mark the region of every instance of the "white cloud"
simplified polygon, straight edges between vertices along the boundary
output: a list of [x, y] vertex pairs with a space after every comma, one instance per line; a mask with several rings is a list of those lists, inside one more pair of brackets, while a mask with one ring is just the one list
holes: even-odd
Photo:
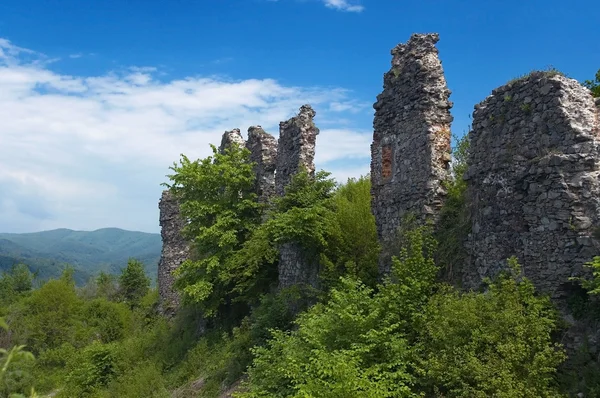
[[[152, 67], [135, 68], [96, 76], [74, 76], [57, 73], [50, 68], [47, 57], [11, 44], [8, 40], [0, 39], [0, 174], [0, 232], [21, 232], [56, 228], [93, 229], [110, 226], [154, 232], [159, 231], [157, 203], [170, 166], [183, 153], [192, 158], [207, 156], [210, 152], [209, 143], [218, 143], [223, 131], [238, 127], [244, 131], [248, 126], [258, 124], [277, 136], [279, 122], [295, 114], [301, 104], [310, 103], [317, 112], [317, 124], [341, 127], [343, 121], [352, 120], [361, 103], [352, 99], [348, 91], [341, 89], [285, 86], [272, 79], [236, 80], [222, 77], [208, 76], [161, 80], [159, 71]], [[317, 168], [332, 169], [335, 176], [344, 181], [353, 171], [362, 174], [367, 170], [371, 132], [323, 128], [317, 140]]]
[[364, 7], [358, 4], [353, 4], [347, 0], [323, 0], [326, 7], [331, 8], [337, 10], [349, 12], [355, 12], [359, 13], [363, 11]]

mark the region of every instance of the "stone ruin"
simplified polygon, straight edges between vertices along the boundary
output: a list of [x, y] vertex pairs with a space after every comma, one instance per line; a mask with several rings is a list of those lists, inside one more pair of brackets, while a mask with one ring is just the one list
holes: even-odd
[[224, 153], [226, 149], [230, 148], [234, 143], [239, 146], [242, 147], [246, 144], [241, 134], [240, 129], [235, 128], [231, 131], [227, 131], [223, 134], [222, 138], [221, 143], [218, 149], [220, 153]]
[[[285, 192], [285, 187], [290, 183], [292, 176], [304, 168], [313, 177], [315, 170], [314, 162], [316, 138], [319, 132], [313, 121], [316, 112], [307, 104], [300, 108], [299, 114], [285, 122], [280, 122], [280, 134], [278, 142], [277, 171], [275, 178], [275, 192], [281, 197]], [[295, 242], [284, 243], [280, 248], [280, 259], [278, 265], [280, 289], [295, 285], [304, 284], [315, 287], [318, 283], [318, 261], [299, 244]]]
[[[505, 268], [507, 257], [516, 256], [524, 273], [540, 292], [549, 294], [568, 320], [573, 321], [564, 302], [573, 287], [569, 277], [583, 275], [583, 264], [600, 253], [600, 102], [594, 101], [590, 92], [574, 80], [553, 72], [536, 72], [491, 91], [492, 95], [475, 107], [472, 130], [468, 135], [471, 143], [466, 176], [468, 205], [472, 230], [465, 244], [469, 252], [462, 276], [463, 287], [477, 289], [485, 277], [492, 277]], [[384, 87], [375, 104], [374, 132], [371, 153], [372, 208], [380, 240], [384, 249], [380, 261], [380, 274], [389, 273], [389, 252], [405, 215], [414, 214], [419, 222], [436, 221], [445, 200], [444, 182], [450, 177], [450, 97], [436, 47], [438, 34], [414, 34], [406, 44], [400, 44], [392, 50], [392, 68], [384, 76]], [[238, 130], [226, 133], [221, 148], [235, 141], [249, 149], [255, 162], [259, 200], [266, 203], [275, 195], [282, 195], [292, 176], [302, 168], [313, 174], [316, 135], [320, 132], [312, 122], [315, 114], [310, 106], [303, 106], [298, 115], [280, 124], [280, 136], [278, 142], [258, 126], [250, 128], [246, 144]], [[174, 232], [183, 225], [175, 216], [177, 208], [171, 206], [169, 197], [164, 194], [160, 204], [164, 246], [159, 271], [160, 300], [172, 300], [170, 272], [187, 256], [186, 247]], [[280, 248], [279, 279], [280, 287], [302, 284], [317, 285], [318, 264], [296, 243], [287, 243]], [[590, 335], [589, 330], [572, 334], [565, 339], [576, 342], [584, 334]]]
[[429, 218], [434, 219], [442, 206], [445, 193], [442, 183], [449, 177], [450, 148], [451, 140], [450, 125], [453, 119], [449, 112], [453, 104], [449, 101], [450, 91], [447, 87], [437, 49], [435, 45], [439, 39], [438, 34], [414, 34], [406, 44], [400, 44], [392, 50], [392, 68], [384, 76], [384, 89], [374, 105], [375, 110], [373, 142], [371, 148], [372, 211], [375, 217], [379, 237], [383, 247], [379, 271], [384, 274], [390, 271], [390, 252], [403, 217], [412, 212], [420, 221]]
[[275, 175], [277, 156], [277, 140], [271, 135], [265, 132], [261, 126], [251, 126], [248, 130], [248, 140], [245, 147], [250, 151], [250, 160], [255, 163], [254, 171], [256, 175], [256, 191], [258, 195], [258, 201], [261, 203], [268, 203], [271, 198], [275, 196]]
[[[478, 289], [486, 277], [493, 277], [506, 268], [508, 257], [516, 256], [524, 273], [543, 294], [549, 294], [571, 326], [563, 340], [570, 349], [580, 343], [584, 334], [595, 344], [600, 341], [599, 330], [574, 322], [565, 299], [577, 289], [569, 278], [584, 275], [583, 265], [600, 253], [600, 101], [593, 99], [590, 92], [576, 81], [551, 71], [532, 73], [492, 91], [492, 95], [475, 107], [472, 130], [469, 134], [470, 146], [467, 171], [464, 177], [467, 183], [467, 202], [472, 228], [465, 245], [469, 252], [462, 276], [463, 288]], [[450, 159], [450, 110], [449, 94], [435, 47], [438, 35], [413, 35], [406, 44], [401, 44], [392, 50], [392, 69], [384, 75], [384, 90], [375, 103], [374, 137], [371, 151], [372, 207], [383, 249], [380, 271], [384, 274], [389, 272], [387, 245], [396, 239], [396, 232], [405, 214], [412, 213], [422, 222], [429, 218], [435, 221], [444, 203], [443, 181], [448, 177], [448, 163]]]
[[161, 255], [158, 266], [158, 276], [157, 280], [160, 300], [159, 304], [161, 313], [172, 316], [180, 304], [180, 298], [173, 286], [174, 282], [174, 277], [172, 272], [180, 266], [183, 262], [189, 258], [190, 251], [189, 244], [180, 233], [185, 225], [185, 221], [180, 215], [179, 202], [170, 191], [164, 190], [159, 203], [160, 221], [162, 242], [163, 242]]
[[484, 277], [492, 276], [505, 266], [507, 257], [515, 255], [522, 265], [524, 275], [533, 281], [537, 288], [549, 294], [555, 299], [564, 298], [569, 289], [569, 276], [581, 276], [583, 264], [599, 253], [599, 241], [593, 237], [595, 228], [600, 227], [600, 132], [598, 110], [590, 93], [576, 81], [555, 73], [538, 72], [493, 90], [491, 95], [475, 107], [470, 142], [469, 168], [465, 177], [468, 183], [468, 202], [471, 208], [472, 230], [470, 241], [470, 263], [466, 268], [464, 282], [467, 287], [476, 287]]
[[298, 115], [284, 122], [280, 122], [280, 134], [278, 142], [278, 154], [276, 166], [277, 172], [275, 177], [276, 193], [281, 196], [284, 194], [285, 187], [289, 184], [293, 175], [297, 173], [303, 168], [311, 175], [314, 175], [315, 168], [314, 163], [316, 137], [319, 133], [319, 129], [315, 125], [313, 121], [316, 112], [309, 105], [305, 105], [300, 108]]
[[[315, 171], [314, 160], [316, 135], [320, 132], [313, 122], [315, 112], [308, 104], [300, 108], [299, 114], [280, 124], [280, 136], [279, 141], [264, 131], [261, 126], [251, 126], [248, 130], [248, 141], [244, 140], [239, 129], [234, 129], [223, 134], [219, 150], [220, 154], [234, 144], [246, 147], [250, 152], [250, 160], [255, 163], [254, 171], [256, 175], [256, 191], [259, 203], [269, 203], [271, 199], [277, 195], [283, 195], [286, 186], [291, 180], [292, 176], [304, 168], [313, 176]], [[179, 305], [179, 297], [173, 288], [174, 278], [172, 272], [190, 256], [189, 245], [181, 235], [181, 231], [186, 222], [179, 216], [179, 206], [176, 199], [169, 191], [164, 191], [159, 206], [161, 231], [163, 246], [158, 272], [158, 281], [161, 311], [166, 314], [172, 314]], [[300, 246], [294, 243], [288, 243], [281, 246], [281, 257], [279, 265], [280, 279], [280, 287], [286, 287], [299, 283], [306, 283], [316, 286], [317, 263], [306, 258]]]

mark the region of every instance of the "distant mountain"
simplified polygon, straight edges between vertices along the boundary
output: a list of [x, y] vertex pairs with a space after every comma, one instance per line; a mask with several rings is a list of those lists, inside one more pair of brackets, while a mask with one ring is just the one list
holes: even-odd
[[78, 284], [85, 283], [90, 277], [102, 271], [117, 274], [126, 265], [129, 258], [136, 258], [145, 264], [147, 273], [154, 281], [161, 250], [161, 234], [155, 234], [122, 230], [117, 228], [105, 228], [90, 232], [61, 229], [32, 233], [15, 234], [11, 233], [0, 233], [0, 270], [8, 270], [16, 263], [25, 263], [43, 279], [60, 275], [66, 264], [72, 265], [75, 269], [75, 277]]

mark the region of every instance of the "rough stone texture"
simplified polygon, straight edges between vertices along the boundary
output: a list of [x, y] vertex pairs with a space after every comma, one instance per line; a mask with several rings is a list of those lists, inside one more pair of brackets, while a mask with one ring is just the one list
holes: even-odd
[[421, 221], [437, 214], [442, 205], [446, 193], [441, 183], [449, 177], [450, 145], [451, 140], [450, 125], [453, 119], [449, 112], [453, 102], [449, 102], [450, 91], [447, 87], [437, 49], [435, 45], [439, 39], [438, 34], [413, 34], [407, 44], [400, 44], [392, 50], [392, 69], [384, 75], [384, 88], [374, 105], [375, 110], [373, 142], [371, 148], [372, 210], [375, 216], [379, 238], [383, 245], [382, 255], [380, 261], [380, 273], [389, 273], [389, 247], [393, 242], [404, 215], [411, 212]]
[[[308, 105], [302, 105], [298, 115], [285, 122], [280, 122], [280, 136], [278, 142], [275, 184], [276, 194], [281, 196], [285, 193], [285, 188], [289, 183], [293, 175], [298, 173], [303, 166], [313, 176], [315, 169], [314, 161], [316, 137], [320, 132], [313, 122], [315, 111]], [[280, 259], [278, 267], [280, 289], [292, 286], [305, 284], [317, 287], [318, 261], [307, 254], [300, 244], [292, 242], [280, 246]]]
[[180, 216], [179, 204], [177, 200], [170, 191], [164, 190], [159, 203], [162, 244], [162, 251], [158, 266], [158, 278], [157, 278], [160, 301], [160, 309], [163, 314], [172, 316], [179, 306], [180, 302], [180, 297], [173, 288], [174, 278], [172, 272], [180, 266], [180, 264], [189, 258], [190, 251], [188, 243], [181, 234], [185, 222]]
[[248, 130], [248, 139], [246, 146], [250, 152], [250, 157], [251, 161], [256, 163], [254, 170], [256, 177], [256, 191], [258, 195], [260, 203], [267, 203], [275, 194], [275, 175], [277, 156], [277, 140], [271, 135], [267, 133], [259, 126], [251, 126]]
[[284, 288], [297, 285], [308, 285], [316, 288], [318, 284], [318, 258], [310, 257], [301, 245], [293, 242], [283, 244], [280, 248], [279, 277], [279, 287]]
[[472, 222], [470, 242], [471, 259], [464, 276], [464, 286], [476, 288], [484, 277], [493, 276], [505, 266], [507, 257], [515, 255], [523, 267], [523, 272], [541, 291], [549, 294], [561, 307], [572, 286], [568, 277], [582, 275], [582, 265], [598, 253], [599, 243], [593, 236], [594, 230], [600, 226], [600, 127], [597, 108], [588, 90], [572, 79], [546, 72], [538, 72], [492, 91], [492, 95], [475, 107], [468, 171], [465, 177], [468, 183], [468, 199]]
[[219, 152], [222, 153], [226, 150], [224, 149], [231, 147], [231, 143], [235, 143], [242, 147], [246, 144], [241, 134], [240, 129], [236, 128], [231, 131], [227, 131], [223, 134], [220, 147], [219, 145]]
[[319, 133], [319, 129], [314, 124], [313, 119], [316, 114], [310, 105], [303, 105], [300, 109], [299, 114], [284, 122], [280, 122], [280, 134], [278, 142], [275, 183], [277, 195], [283, 195], [285, 191], [285, 187], [290, 183], [291, 177], [295, 174], [303, 167], [313, 176], [315, 169], [314, 162], [316, 137]]

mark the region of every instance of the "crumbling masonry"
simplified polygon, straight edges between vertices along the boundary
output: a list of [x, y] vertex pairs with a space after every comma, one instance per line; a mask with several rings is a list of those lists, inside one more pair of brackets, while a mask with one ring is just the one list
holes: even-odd
[[235, 128], [231, 131], [226, 131], [222, 136], [221, 144], [218, 149], [220, 153], [224, 153], [226, 149], [230, 148], [233, 143], [234, 143], [241, 147], [245, 146], [245, 142], [241, 134], [240, 129]]
[[300, 110], [297, 116], [293, 117], [287, 121], [280, 123], [280, 134], [278, 142], [278, 152], [275, 182], [277, 195], [283, 195], [285, 188], [291, 180], [292, 176], [299, 172], [303, 167], [310, 175], [314, 175], [315, 168], [314, 163], [316, 137], [319, 133], [319, 129], [314, 124], [313, 119], [316, 113], [309, 105], [303, 105]]
[[599, 243], [593, 236], [594, 230], [600, 226], [600, 138], [598, 110], [589, 91], [576, 81], [552, 72], [537, 72], [493, 90], [491, 95], [475, 107], [468, 169], [466, 177], [468, 184], [468, 201], [472, 215], [471, 260], [465, 271], [464, 282], [467, 287], [476, 287], [484, 277], [492, 277], [504, 268], [508, 257], [515, 255], [523, 267], [523, 272], [538, 288], [560, 302], [569, 292], [569, 276], [581, 276], [583, 264], [599, 253]]
[[[291, 180], [292, 176], [304, 168], [313, 176], [315, 168], [314, 161], [316, 135], [320, 132], [312, 122], [316, 112], [308, 105], [303, 105], [298, 115], [280, 124], [280, 137], [278, 141], [259, 126], [253, 126], [248, 129], [248, 141], [245, 142], [239, 129], [234, 129], [223, 134], [219, 150], [220, 154], [235, 144], [246, 147], [250, 152], [250, 160], [255, 163], [254, 171], [256, 175], [256, 190], [259, 203], [268, 203], [276, 194], [283, 195], [286, 186]], [[163, 246], [158, 272], [158, 281], [162, 313], [171, 314], [179, 305], [179, 296], [173, 288], [174, 278], [172, 272], [189, 257], [189, 246], [180, 233], [186, 222], [179, 217], [179, 206], [176, 199], [169, 191], [164, 191], [160, 203], [160, 221]], [[318, 263], [308, 258], [298, 243], [288, 243], [281, 246], [281, 259], [279, 265], [281, 288], [304, 282], [315, 287], [317, 279]], [[281, 156], [277, 156], [278, 150]]]
[[158, 276], [157, 280], [160, 300], [160, 309], [163, 314], [169, 315], [173, 315], [179, 306], [180, 302], [180, 297], [173, 287], [174, 279], [172, 272], [180, 266], [189, 256], [189, 247], [188, 243], [180, 233], [185, 225], [185, 221], [180, 215], [179, 204], [177, 200], [170, 191], [164, 190], [159, 203], [161, 234], [163, 244], [161, 256], [158, 266]]
[[275, 175], [277, 156], [277, 140], [271, 135], [265, 132], [261, 126], [251, 126], [248, 130], [248, 140], [245, 147], [250, 151], [250, 160], [255, 163], [254, 171], [256, 176], [256, 191], [258, 195], [258, 199], [260, 203], [268, 203], [270, 199], [274, 197], [275, 193]]
[[[313, 121], [315, 114], [314, 110], [307, 104], [300, 108], [299, 114], [285, 122], [280, 122], [280, 134], [278, 142], [277, 171], [275, 178], [275, 189], [277, 194], [281, 196], [285, 193], [285, 188], [291, 181], [292, 177], [302, 169], [306, 170], [310, 175], [314, 175], [315, 167], [314, 163], [316, 136], [320, 133]], [[279, 287], [284, 288], [296, 285], [308, 285], [316, 287], [318, 282], [318, 260], [297, 242], [284, 243], [280, 248], [280, 258], [278, 267], [279, 275]]]
[[389, 272], [391, 246], [395, 243], [397, 231], [404, 216], [410, 213], [423, 222], [426, 218], [434, 219], [442, 205], [445, 192], [442, 183], [449, 177], [450, 145], [451, 138], [450, 125], [453, 119], [449, 112], [453, 102], [449, 102], [450, 91], [447, 87], [437, 49], [435, 45], [439, 39], [438, 34], [414, 34], [406, 44], [400, 44], [392, 50], [392, 69], [384, 75], [384, 89], [374, 105], [375, 110], [373, 142], [371, 148], [372, 209], [376, 221], [378, 234], [383, 247], [379, 270], [383, 275]]

